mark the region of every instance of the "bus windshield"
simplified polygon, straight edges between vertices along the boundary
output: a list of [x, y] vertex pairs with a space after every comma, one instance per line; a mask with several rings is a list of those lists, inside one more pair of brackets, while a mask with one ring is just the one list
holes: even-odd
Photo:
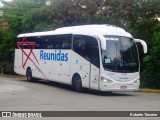
[[106, 39], [106, 50], [103, 50], [102, 53], [102, 60], [104, 69], [109, 71], [116, 72], [128, 73], [133, 72], [137, 72], [139, 69], [139, 61], [138, 57], [137, 48], [135, 43], [133, 39], [131, 38], [123, 37], [111, 36], [107, 36]]

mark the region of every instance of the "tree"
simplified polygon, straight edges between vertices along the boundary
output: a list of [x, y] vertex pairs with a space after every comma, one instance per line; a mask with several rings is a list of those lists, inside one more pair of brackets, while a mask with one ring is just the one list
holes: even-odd
[[153, 36], [152, 43], [153, 41], [153, 46], [150, 51], [150, 52], [144, 59], [145, 68], [142, 74], [143, 75], [144, 83], [147, 86], [151, 88], [160, 88], [160, 68], [159, 70], [160, 66], [160, 54], [159, 56], [160, 52], [160, 22], [159, 25], [156, 27], [156, 31]]
[[[41, 1], [40, 3], [32, 0], [27, 0], [29, 1], [23, 0], [18, 0], [15, 2], [6, 2], [2, 0], [1, 1], [4, 5], [0, 10], [4, 12], [3, 13], [0, 17], [0, 65], [2, 65], [5, 69], [4, 73], [5, 72], [13, 73], [13, 60], [15, 44], [16, 36], [21, 33], [27, 31], [26, 29], [23, 29], [23, 21], [25, 17], [25, 14], [31, 10], [32, 9], [36, 9], [36, 8], [41, 6], [42, 5]], [[40, 0], [42, 1], [44, 0]]]

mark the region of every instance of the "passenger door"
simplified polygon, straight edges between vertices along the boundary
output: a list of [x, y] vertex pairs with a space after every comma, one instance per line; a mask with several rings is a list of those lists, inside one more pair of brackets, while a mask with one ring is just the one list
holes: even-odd
[[91, 39], [90, 54], [90, 63], [91, 61], [90, 70], [90, 88], [97, 89], [99, 89], [99, 84], [100, 76], [99, 78], [100, 72], [100, 68], [99, 70], [100, 66], [99, 53], [98, 41], [94, 38]]
[[82, 79], [82, 83], [83, 87], [91, 88], [96, 89], [100, 89], [98, 88], [99, 86], [99, 65], [100, 67], [99, 58], [99, 53], [98, 42], [96, 38], [90, 36], [80, 35], [74, 35], [73, 44], [74, 52], [76, 52], [79, 56], [76, 55], [72, 58], [76, 57], [78, 61], [78, 63], [76, 64], [71, 64], [72, 68], [79, 68], [81, 69], [76, 69], [78, 73], [80, 73]]

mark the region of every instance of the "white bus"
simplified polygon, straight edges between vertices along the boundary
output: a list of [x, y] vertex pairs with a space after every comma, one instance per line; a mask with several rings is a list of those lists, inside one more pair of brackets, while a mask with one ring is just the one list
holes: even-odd
[[115, 26], [104, 24], [106, 25], [87, 25], [67, 27], [57, 29], [53, 31], [41, 32], [22, 34], [18, 35], [17, 39], [15, 52], [14, 71], [18, 74], [22, 75], [26, 75], [28, 81], [33, 81], [39, 79], [43, 79], [72, 85], [75, 90], [79, 91], [83, 88], [88, 88], [103, 91], [134, 91], [139, 89], [140, 83], [140, 76], [139, 74], [140, 68], [138, 52], [135, 42], [140, 42], [143, 47], [144, 53], [147, 53], [147, 46], [145, 42], [139, 39], [134, 39], [131, 34], [127, 32], [123, 29]]

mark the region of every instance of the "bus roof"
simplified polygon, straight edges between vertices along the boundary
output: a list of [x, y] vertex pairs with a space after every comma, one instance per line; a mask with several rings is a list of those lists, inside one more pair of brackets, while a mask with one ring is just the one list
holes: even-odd
[[116, 26], [105, 24], [101, 25], [83, 25], [77, 26], [65, 27], [56, 29], [52, 31], [40, 32], [31, 33], [21, 34], [17, 36], [19, 37], [23, 37], [40, 36], [54, 35], [61, 34], [73, 34], [90, 35], [104, 36], [108, 35], [121, 36], [129, 37], [132, 38], [132, 35], [124, 30], [124, 29], [121, 28]]

